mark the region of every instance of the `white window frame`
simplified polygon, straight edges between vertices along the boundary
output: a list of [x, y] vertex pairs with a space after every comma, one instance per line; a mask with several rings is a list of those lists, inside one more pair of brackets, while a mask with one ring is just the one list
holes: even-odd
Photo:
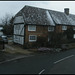
[[67, 26], [62, 26], [62, 30], [67, 30]]
[[74, 40], [75, 38], [75, 33], [73, 36]]
[[[28, 25], [28, 31], [36, 31], [36, 25]], [[35, 30], [30, 30], [29, 26], [34, 26], [35, 28]]]
[[74, 25], [73, 30], [75, 30], [75, 26]]
[[[54, 26], [48, 26], [48, 31], [54, 31]], [[52, 29], [49, 29], [49, 27], [52, 27]]]
[[[36, 42], [37, 40], [37, 35], [29, 35], [29, 42]], [[31, 40], [30, 38], [31, 36], [35, 36], [35, 40]]]

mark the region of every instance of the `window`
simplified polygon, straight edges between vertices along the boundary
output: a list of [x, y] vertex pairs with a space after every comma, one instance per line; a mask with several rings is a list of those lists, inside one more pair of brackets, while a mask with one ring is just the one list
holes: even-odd
[[28, 31], [36, 31], [36, 26], [34, 25], [28, 25]]
[[51, 40], [51, 35], [48, 35], [48, 42], [52, 41]]
[[73, 27], [73, 30], [75, 30], [75, 27]]
[[54, 31], [54, 27], [50, 26], [48, 26], [48, 31]]
[[73, 36], [74, 40], [75, 38], [75, 33]]
[[31, 42], [35, 42], [37, 40], [37, 36], [35, 35], [29, 35], [29, 41]]
[[62, 26], [62, 30], [67, 30], [67, 26]]

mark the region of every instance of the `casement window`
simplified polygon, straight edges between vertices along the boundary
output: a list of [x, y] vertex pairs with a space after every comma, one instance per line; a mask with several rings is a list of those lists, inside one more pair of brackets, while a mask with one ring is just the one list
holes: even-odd
[[51, 35], [49, 35], [48, 37], [48, 41], [49, 43], [51, 39]]
[[34, 25], [28, 25], [28, 31], [36, 31], [36, 26]]
[[75, 30], [75, 27], [73, 27], [73, 30]]
[[48, 41], [49, 43], [50, 39], [48, 36]]
[[54, 31], [54, 27], [52, 26], [48, 26], [48, 31]]
[[73, 36], [74, 40], [75, 38], [75, 33]]
[[29, 42], [35, 42], [37, 40], [37, 36], [35, 35], [29, 35]]
[[62, 30], [67, 30], [67, 26], [62, 26]]

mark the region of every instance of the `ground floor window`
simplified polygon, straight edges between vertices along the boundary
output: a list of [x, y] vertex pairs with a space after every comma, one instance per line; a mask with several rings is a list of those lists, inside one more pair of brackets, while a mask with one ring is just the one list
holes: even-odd
[[75, 38], [75, 33], [73, 36], [74, 40]]
[[75, 26], [74, 25], [73, 30], [75, 30]]
[[35, 35], [29, 35], [29, 42], [35, 42], [37, 40], [37, 36]]
[[48, 42], [50, 42], [50, 37], [48, 37]]

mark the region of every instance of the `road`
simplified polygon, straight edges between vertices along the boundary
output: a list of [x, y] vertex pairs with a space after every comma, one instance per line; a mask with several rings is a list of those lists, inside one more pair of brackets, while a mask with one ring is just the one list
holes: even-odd
[[70, 50], [57, 53], [51, 53], [53, 54], [49, 53], [44, 53], [34, 54], [33, 56], [29, 56], [19, 60], [16, 60], [14, 61], [1, 64], [0, 65], [0, 74], [75, 74], [75, 64], [74, 66], [75, 62], [75, 49], [72, 49]]

